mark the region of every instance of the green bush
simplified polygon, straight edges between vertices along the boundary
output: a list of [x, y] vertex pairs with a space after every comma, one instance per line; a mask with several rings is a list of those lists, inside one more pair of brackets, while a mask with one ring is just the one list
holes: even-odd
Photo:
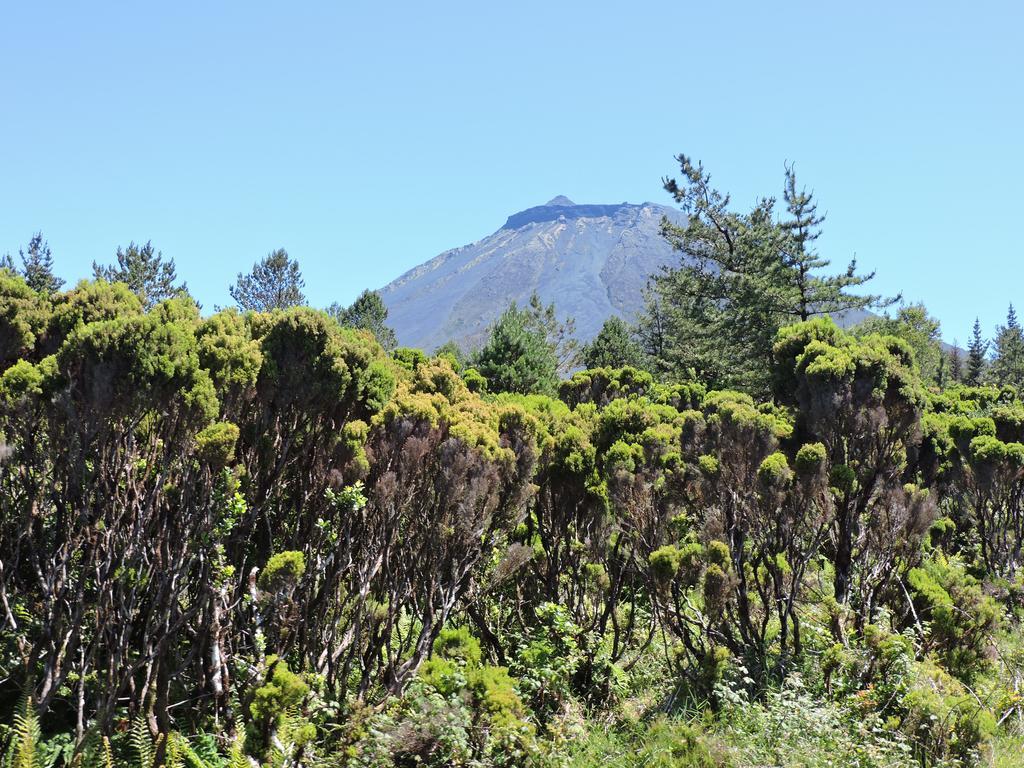
[[283, 551], [272, 556], [261, 572], [258, 581], [259, 588], [268, 592], [277, 592], [287, 587], [296, 585], [305, 572], [305, 559], [303, 553], [298, 551]]
[[994, 645], [994, 636], [1000, 626], [1002, 609], [994, 599], [984, 594], [978, 581], [970, 576], [960, 561], [937, 552], [907, 574], [917, 613], [924, 625], [926, 647], [937, 655], [947, 671], [964, 682], [970, 683], [989, 667]]

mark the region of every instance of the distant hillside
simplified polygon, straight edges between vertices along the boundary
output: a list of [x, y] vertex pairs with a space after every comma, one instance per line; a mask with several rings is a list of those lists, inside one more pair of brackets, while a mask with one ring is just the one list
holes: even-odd
[[498, 231], [472, 244], [446, 252], [404, 274], [380, 291], [389, 311], [389, 322], [402, 344], [431, 350], [451, 339], [468, 348], [482, 343], [488, 327], [512, 299], [524, 304], [535, 290], [545, 303], [554, 302], [560, 315], [575, 318], [578, 337], [585, 341], [595, 336], [606, 318], [614, 314], [633, 320], [643, 305], [642, 291], [649, 276], [659, 271], [663, 265], [678, 264], [679, 256], [658, 232], [662, 216], [681, 222], [683, 213], [658, 204], [577, 205], [563, 196], [544, 204], [513, 214]]
[[[483, 343], [489, 326], [512, 300], [524, 305], [535, 291], [545, 303], [554, 302], [560, 316], [575, 318], [577, 336], [582, 341], [593, 339], [608, 316], [618, 315], [632, 322], [643, 307], [643, 290], [649, 278], [667, 265], [679, 265], [681, 255], [659, 234], [662, 216], [683, 224], [685, 215], [676, 209], [654, 203], [578, 205], [561, 195], [544, 204], [513, 214], [498, 231], [474, 243], [445, 252], [402, 275], [379, 291], [389, 311], [389, 322], [401, 344], [431, 351], [452, 339], [468, 350]], [[870, 315], [859, 310], [839, 319], [841, 325], [852, 325]]]

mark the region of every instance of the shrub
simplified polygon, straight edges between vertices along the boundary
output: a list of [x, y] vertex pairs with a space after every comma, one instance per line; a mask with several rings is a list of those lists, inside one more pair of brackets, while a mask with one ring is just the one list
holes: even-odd
[[290, 586], [294, 586], [301, 578], [305, 571], [305, 559], [303, 553], [298, 551], [286, 551], [275, 554], [271, 557], [260, 574], [258, 582], [260, 589], [269, 592], [278, 592]]

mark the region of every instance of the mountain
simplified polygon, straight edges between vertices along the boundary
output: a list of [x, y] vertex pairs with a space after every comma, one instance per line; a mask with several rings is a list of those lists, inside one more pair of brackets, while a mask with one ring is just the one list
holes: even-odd
[[553, 301], [560, 316], [574, 318], [578, 338], [584, 342], [594, 337], [607, 317], [615, 314], [632, 321], [643, 306], [643, 290], [649, 276], [659, 272], [662, 266], [679, 264], [680, 256], [659, 233], [663, 215], [680, 224], [685, 216], [678, 210], [655, 204], [578, 205], [562, 195], [544, 204], [513, 214], [498, 231], [474, 243], [445, 252], [401, 276], [379, 291], [389, 311], [388, 322], [402, 345], [432, 350], [452, 339], [468, 350], [484, 342], [488, 327], [512, 300], [523, 305], [535, 291], [546, 304]]

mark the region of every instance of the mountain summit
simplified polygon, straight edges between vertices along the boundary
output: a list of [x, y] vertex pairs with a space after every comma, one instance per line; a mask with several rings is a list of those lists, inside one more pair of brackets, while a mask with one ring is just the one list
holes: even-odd
[[681, 223], [685, 217], [677, 210], [652, 203], [578, 205], [561, 194], [547, 203], [512, 214], [500, 229], [479, 241], [443, 253], [399, 277], [379, 291], [389, 311], [388, 321], [401, 344], [431, 350], [452, 339], [469, 350], [484, 342], [488, 328], [511, 301], [524, 305], [535, 291], [546, 304], [553, 302], [560, 317], [575, 318], [577, 337], [584, 342], [594, 337], [608, 316], [618, 315], [632, 321], [643, 306], [643, 289], [649, 277], [667, 265], [679, 264], [680, 256], [659, 233], [662, 216]]

